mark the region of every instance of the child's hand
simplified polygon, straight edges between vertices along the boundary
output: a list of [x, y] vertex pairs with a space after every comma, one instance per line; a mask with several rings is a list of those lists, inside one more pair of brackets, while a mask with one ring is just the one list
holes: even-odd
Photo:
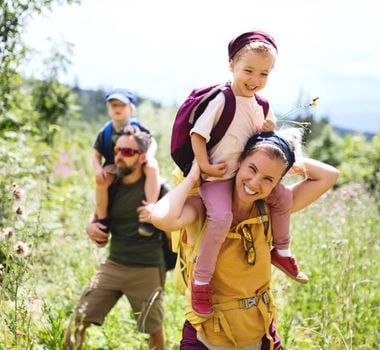
[[212, 164], [208, 164], [208, 165], [201, 168], [201, 171], [206, 174], [210, 176], [217, 177], [221, 177], [226, 173], [227, 169], [227, 164], [224, 162], [220, 162], [222, 163]]
[[276, 119], [272, 118], [268, 118], [266, 119], [265, 119], [261, 129], [262, 132], [265, 132], [274, 131], [276, 127]]
[[144, 200], [143, 199], [142, 206], [138, 207], [137, 210], [139, 221], [140, 222], [151, 223], [151, 214], [154, 207], [154, 203], [149, 203]]
[[147, 157], [147, 158], [143, 166], [143, 171], [146, 176], [147, 176], [148, 173], [158, 173], [159, 171], [159, 167], [158, 162], [155, 158], [151, 157]]

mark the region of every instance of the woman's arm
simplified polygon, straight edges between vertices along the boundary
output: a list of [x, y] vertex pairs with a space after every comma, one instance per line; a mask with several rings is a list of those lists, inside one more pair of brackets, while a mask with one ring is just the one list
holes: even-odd
[[199, 217], [199, 201], [193, 197], [189, 197], [191, 190], [198, 184], [200, 175], [200, 170], [198, 165], [195, 160], [189, 173], [180, 184], [171, 190], [155, 204], [153, 206], [151, 213], [151, 221], [153, 225], [165, 231], [173, 231], [193, 224]]
[[300, 161], [304, 164], [306, 175], [306, 179], [289, 187], [291, 188], [293, 195], [293, 201], [292, 212], [298, 211], [306, 207], [317, 199], [334, 185], [339, 176], [339, 171], [335, 168], [325, 163], [316, 160], [305, 158]]

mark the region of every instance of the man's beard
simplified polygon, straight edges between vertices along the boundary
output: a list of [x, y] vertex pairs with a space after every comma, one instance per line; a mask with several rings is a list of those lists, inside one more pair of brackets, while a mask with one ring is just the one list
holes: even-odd
[[126, 167], [118, 168], [118, 173], [119, 177], [122, 177], [127, 176], [134, 172], [135, 168], [135, 166], [131, 167]]

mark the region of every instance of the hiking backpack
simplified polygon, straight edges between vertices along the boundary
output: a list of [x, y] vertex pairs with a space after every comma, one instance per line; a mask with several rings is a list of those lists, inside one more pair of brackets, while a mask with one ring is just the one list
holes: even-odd
[[[174, 161], [186, 176], [190, 170], [194, 155], [191, 144], [190, 131], [198, 118], [205, 110], [209, 102], [217, 96], [221, 91], [225, 97], [225, 104], [221, 116], [219, 120], [211, 132], [209, 141], [206, 145], [208, 151], [218, 143], [222, 138], [230, 125], [236, 110], [236, 100], [231, 87], [231, 82], [195, 89], [194, 89], [179, 108], [176, 115], [172, 129], [171, 138], [171, 155]], [[255, 95], [258, 104], [262, 106], [264, 113], [264, 118], [266, 118], [269, 108], [269, 103], [265, 98]]]
[[[103, 153], [104, 158], [109, 159], [113, 159], [114, 155], [113, 150], [114, 145], [112, 141], [112, 131], [113, 127], [112, 125], [112, 121], [110, 120], [104, 124], [103, 129], [102, 127], [103, 133], [103, 139], [104, 155]], [[141, 125], [136, 118], [131, 118], [130, 123], [130, 125], [135, 125], [139, 127], [140, 129]]]

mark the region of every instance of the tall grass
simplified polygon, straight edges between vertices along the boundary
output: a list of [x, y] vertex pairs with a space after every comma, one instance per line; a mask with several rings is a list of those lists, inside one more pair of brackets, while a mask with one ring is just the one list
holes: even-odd
[[[2, 256], [0, 302], [0, 349], [62, 349], [64, 332], [80, 294], [107, 253], [106, 249], [97, 249], [86, 236], [84, 227], [94, 207], [94, 180], [90, 167], [91, 147], [95, 133], [82, 126], [62, 132], [54, 150], [43, 150], [30, 139], [28, 149], [16, 143], [12, 146], [0, 143], [0, 158], [4, 166], [1, 170], [0, 188], [2, 196], [0, 230], [0, 249]], [[370, 195], [358, 183], [330, 192], [308, 208], [292, 216], [292, 248], [303, 270], [309, 275], [310, 281], [307, 285], [298, 285], [274, 268], [273, 290], [277, 307], [278, 329], [285, 349], [335, 349], [376, 349], [380, 341], [379, 307], [380, 303], [379, 278], [380, 262], [378, 258], [380, 247], [379, 215]], [[137, 332], [128, 302], [123, 298], [111, 312], [102, 327], [89, 327], [84, 349], [130, 349], [134, 350], [147, 349], [147, 336]], [[167, 349], [178, 349], [184, 317], [184, 299], [173, 287], [172, 272], [168, 272], [165, 292], [165, 328]], [[32, 159], [35, 167], [51, 162], [55, 164], [54, 171], [26, 171], [24, 167], [26, 154], [29, 167]], [[14, 213], [21, 202], [12, 195], [13, 181], [24, 191], [22, 202], [26, 215]], [[14, 246], [20, 240], [27, 243], [31, 253], [24, 257], [16, 256]], [[157, 158], [166, 158], [162, 172], [167, 177], [172, 167], [165, 150]], [[156, 131], [162, 141], [167, 131], [164, 122]], [[4, 233], [11, 226], [14, 236], [6, 238]]]
[[379, 311], [380, 291], [378, 287], [380, 272], [380, 262], [378, 258], [380, 247], [380, 223], [376, 205], [360, 184], [353, 184], [329, 193], [310, 207], [294, 216], [292, 222], [293, 242], [292, 246], [302, 268], [309, 276], [310, 280], [307, 285], [297, 285], [275, 271], [274, 286], [278, 307], [280, 331], [285, 329], [284, 340], [285, 349], [372, 349], [378, 346], [380, 339], [380, 321], [378, 315]]

